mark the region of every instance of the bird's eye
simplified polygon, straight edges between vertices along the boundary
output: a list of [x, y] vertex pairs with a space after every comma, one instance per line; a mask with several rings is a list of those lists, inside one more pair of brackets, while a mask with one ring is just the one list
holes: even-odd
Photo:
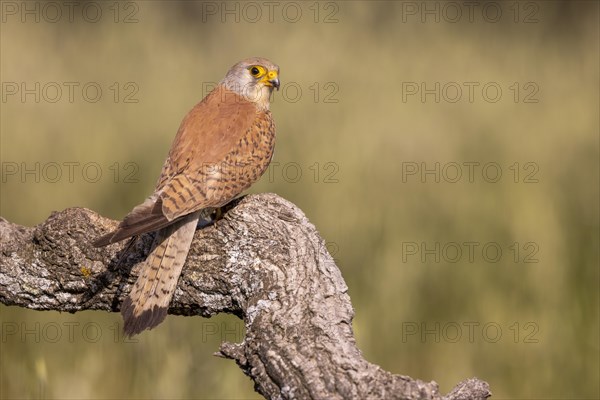
[[263, 69], [257, 66], [254, 66], [250, 68], [250, 72], [252, 76], [256, 78], [256, 77], [260, 77], [263, 73]]

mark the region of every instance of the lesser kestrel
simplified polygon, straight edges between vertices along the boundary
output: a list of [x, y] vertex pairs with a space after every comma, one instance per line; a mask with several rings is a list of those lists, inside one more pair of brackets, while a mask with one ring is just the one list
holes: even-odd
[[265, 172], [274, 151], [275, 127], [269, 108], [271, 94], [274, 88], [279, 89], [279, 67], [265, 58], [251, 58], [241, 61], [232, 67], [218, 86], [190, 111], [182, 121], [164, 165], [154, 193], [125, 217], [116, 230], [99, 238], [94, 242], [94, 246], [103, 246], [134, 236], [157, 230], [150, 253], [141, 267], [139, 276], [132, 290], [121, 306], [125, 334], [130, 336], [154, 327], [164, 320], [190, 247], [198, 221], [204, 210], [220, 207], [233, 199], [257, 180]]

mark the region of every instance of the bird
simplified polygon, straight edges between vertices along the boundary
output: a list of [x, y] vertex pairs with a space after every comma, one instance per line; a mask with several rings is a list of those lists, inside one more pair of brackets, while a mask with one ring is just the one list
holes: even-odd
[[97, 248], [151, 232], [156, 232], [149, 254], [142, 263], [137, 281], [120, 306], [124, 322], [123, 331], [126, 336], [132, 336], [157, 326], [166, 318], [167, 310], [174, 293], [197, 226], [205, 214], [228, 203], [258, 180], [266, 170], [272, 158], [275, 144], [275, 126], [270, 109], [271, 93], [280, 87], [279, 66], [265, 58], [253, 57], [241, 61], [232, 66], [218, 85], [190, 110], [181, 123], [164, 164], [154, 192], [142, 203], [133, 208], [123, 219], [115, 230], [96, 239], [93, 243]]

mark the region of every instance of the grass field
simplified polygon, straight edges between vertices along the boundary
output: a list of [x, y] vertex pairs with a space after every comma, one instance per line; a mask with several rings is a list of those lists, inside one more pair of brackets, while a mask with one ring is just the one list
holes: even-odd
[[[150, 194], [180, 121], [237, 60], [254, 55], [268, 57], [281, 66], [282, 91], [276, 92], [272, 109], [277, 125], [277, 148], [271, 169], [249, 192], [274, 192], [300, 206], [321, 233], [347, 282], [356, 313], [354, 324], [358, 345], [367, 359], [392, 372], [439, 383], [444, 393], [460, 380], [473, 376], [489, 381], [495, 399], [591, 399], [600, 397], [599, 378], [599, 8], [597, 2], [479, 2], [471, 8], [460, 2], [294, 2], [252, 3], [139, 1], [124, 3], [82, 2], [71, 10], [67, 3], [1, 2], [0, 55], [2, 94], [0, 122], [2, 171], [0, 215], [13, 222], [33, 227], [54, 211], [81, 205], [118, 220]], [[260, 398], [233, 362], [211, 356], [222, 340], [242, 341], [244, 324], [234, 317], [200, 318], [168, 317], [164, 324], [129, 343], [120, 338], [121, 315], [93, 311], [69, 315], [1, 306], [0, 398], [102, 399], [106, 398], [201, 399]]]

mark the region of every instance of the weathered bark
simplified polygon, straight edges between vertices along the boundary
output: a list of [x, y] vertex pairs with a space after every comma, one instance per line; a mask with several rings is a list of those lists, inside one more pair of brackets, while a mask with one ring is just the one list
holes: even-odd
[[[215, 224], [198, 230], [169, 311], [173, 314], [211, 316], [221, 312], [233, 313], [245, 321], [246, 337], [242, 343], [223, 343], [218, 354], [235, 360], [242, 370], [254, 380], [256, 390], [267, 398], [328, 399], [485, 399], [491, 395], [487, 383], [476, 379], [465, 380], [443, 398], [435, 382], [425, 382], [387, 372], [365, 360], [356, 346], [352, 328], [353, 311], [345, 282], [315, 228], [297, 207], [273, 194], [247, 196]], [[143, 259], [150, 246], [152, 234], [142, 236], [119, 264], [124, 244], [96, 249], [90, 241], [118, 224], [87, 209], [73, 208], [52, 214], [45, 222], [33, 228], [20, 227], [0, 218], [0, 302], [40, 310], [56, 310], [74, 312], [88, 309], [118, 311], [123, 297], [130, 289], [138, 274], [136, 263]]]

